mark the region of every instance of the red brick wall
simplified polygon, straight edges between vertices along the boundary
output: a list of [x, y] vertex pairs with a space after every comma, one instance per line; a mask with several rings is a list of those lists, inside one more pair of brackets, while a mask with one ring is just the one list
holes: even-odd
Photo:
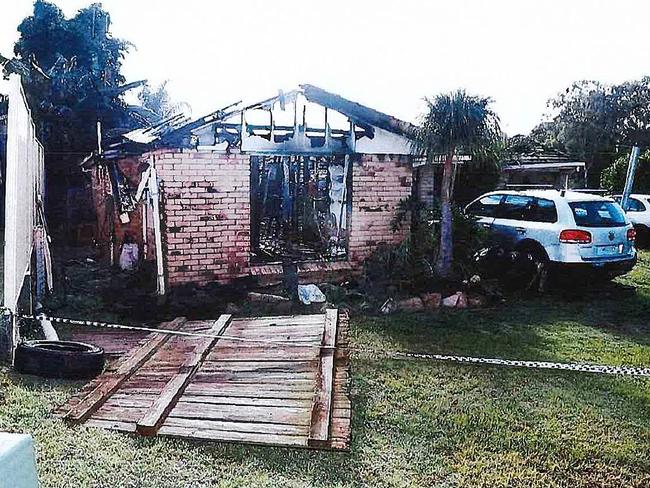
[[221, 152], [189, 150], [166, 150], [154, 153], [155, 164], [162, 187], [163, 239], [165, 250], [167, 277], [170, 286], [190, 282], [200, 284], [215, 281], [226, 281], [248, 274], [250, 244], [250, 156], [237, 153], [225, 154]]
[[350, 227], [348, 255], [351, 263], [358, 265], [373, 252], [379, 243], [397, 243], [405, 237], [408, 231], [408, 225], [403, 226], [399, 232], [393, 232], [391, 225], [397, 205], [401, 200], [410, 196], [412, 187], [412, 167], [408, 156], [392, 155], [360, 155], [360, 161], [354, 163], [352, 179], [352, 210]]
[[416, 190], [418, 199], [424, 204], [426, 208], [431, 209], [434, 207], [435, 200], [434, 167], [431, 163], [414, 169], [417, 171], [418, 179], [417, 189]]
[[[163, 238], [167, 278], [170, 286], [186, 283], [201, 284], [214, 281], [226, 282], [249, 274], [250, 244], [250, 156], [246, 154], [188, 150], [161, 150], [153, 153], [162, 189], [162, 207]], [[391, 224], [397, 204], [411, 194], [412, 174], [409, 158], [404, 156], [361, 155], [353, 165], [352, 186], [352, 208], [349, 230], [349, 261], [354, 269], [382, 242], [395, 243], [406, 237], [407, 227], [394, 234]]]

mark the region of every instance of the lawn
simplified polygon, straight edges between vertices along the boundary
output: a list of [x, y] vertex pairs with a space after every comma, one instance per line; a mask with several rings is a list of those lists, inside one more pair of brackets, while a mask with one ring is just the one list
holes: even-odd
[[[32, 433], [37, 443], [39, 474], [43, 486], [59, 487], [350, 486], [535, 487], [650, 487], [650, 379], [510, 368], [446, 364], [419, 360], [385, 360], [358, 353], [353, 356], [353, 440], [350, 453], [330, 453], [137, 437], [83, 427], [70, 428], [52, 416], [50, 411], [80, 387], [79, 383], [46, 381], [0, 372], [0, 430]], [[512, 298], [500, 307], [481, 311], [444, 311], [432, 314], [394, 315], [386, 317], [352, 317], [352, 341], [355, 346], [383, 350], [413, 350], [532, 360], [585, 361], [603, 364], [650, 366], [650, 253], [645, 253], [635, 271], [619, 282], [637, 285], [636, 293], [595, 293], [580, 297], [559, 292], [540, 298]]]

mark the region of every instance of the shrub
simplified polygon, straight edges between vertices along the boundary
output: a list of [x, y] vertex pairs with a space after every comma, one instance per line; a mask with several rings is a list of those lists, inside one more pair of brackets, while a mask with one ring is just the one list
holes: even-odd
[[[393, 221], [393, 227], [395, 231], [410, 222], [411, 231], [408, 237], [398, 245], [382, 245], [364, 262], [364, 272], [366, 280], [374, 286], [383, 287], [391, 285], [405, 291], [414, 291], [435, 288], [441, 285], [439, 278], [435, 275], [434, 264], [436, 260], [440, 238], [440, 208], [427, 209], [416, 198], [408, 198], [400, 202]], [[453, 265], [453, 279], [460, 281], [467, 278], [476, 272], [475, 252], [485, 246], [487, 236], [485, 231], [477, 226], [474, 219], [465, 215], [459, 207], [453, 207], [454, 258]]]
[[[613, 193], [621, 193], [624, 189], [629, 160], [629, 156], [625, 155], [618, 158], [601, 173], [601, 187]], [[650, 192], [650, 151], [646, 151], [640, 155], [637, 167], [633, 188], [633, 193], [646, 193]]]

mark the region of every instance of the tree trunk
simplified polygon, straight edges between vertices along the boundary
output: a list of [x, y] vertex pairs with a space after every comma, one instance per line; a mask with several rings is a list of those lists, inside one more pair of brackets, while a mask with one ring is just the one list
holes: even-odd
[[436, 273], [443, 278], [447, 278], [450, 276], [453, 256], [452, 214], [451, 203], [452, 181], [454, 148], [452, 148], [447, 155], [444, 163], [443, 172], [443, 176], [441, 182], [441, 222], [440, 243], [436, 265]]

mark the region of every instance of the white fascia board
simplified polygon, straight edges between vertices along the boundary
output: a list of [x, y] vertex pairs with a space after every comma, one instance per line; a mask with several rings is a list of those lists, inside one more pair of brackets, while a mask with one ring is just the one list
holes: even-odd
[[356, 142], [355, 152], [365, 154], [393, 154], [408, 155], [412, 154], [410, 140], [403, 136], [373, 126], [375, 136], [371, 139], [367, 137], [360, 138]]

